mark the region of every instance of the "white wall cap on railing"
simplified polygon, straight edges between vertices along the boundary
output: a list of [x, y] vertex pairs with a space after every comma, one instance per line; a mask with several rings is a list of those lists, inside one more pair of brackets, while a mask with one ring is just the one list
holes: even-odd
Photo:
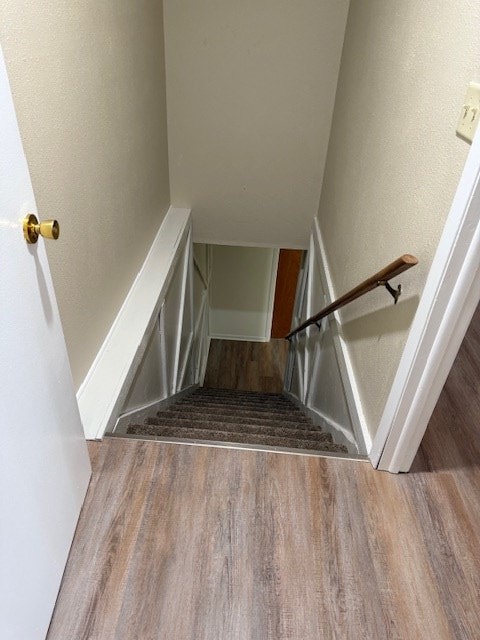
[[190, 210], [170, 207], [150, 249], [146, 259], [129, 292], [93, 364], [77, 394], [77, 398], [86, 438], [91, 439], [102, 438], [103, 434], [114, 426], [133, 378], [146, 349], [151, 328], [157, 317], [178, 257], [178, 250], [185, 238], [191, 225], [190, 218]]

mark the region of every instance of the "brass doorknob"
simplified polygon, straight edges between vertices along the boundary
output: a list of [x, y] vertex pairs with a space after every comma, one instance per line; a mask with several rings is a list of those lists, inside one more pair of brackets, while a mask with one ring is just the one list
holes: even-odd
[[25, 240], [30, 244], [37, 243], [39, 235], [47, 239], [57, 240], [60, 233], [60, 227], [57, 220], [47, 220], [39, 223], [37, 217], [33, 214], [29, 214], [24, 218], [23, 225], [23, 229]]

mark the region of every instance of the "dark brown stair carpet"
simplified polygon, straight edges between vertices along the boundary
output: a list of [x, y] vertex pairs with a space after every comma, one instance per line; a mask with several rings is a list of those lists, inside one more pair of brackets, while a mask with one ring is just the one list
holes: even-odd
[[341, 453], [347, 453], [347, 448], [332, 441], [332, 436], [313, 424], [307, 416], [283, 395], [218, 389], [205, 389], [201, 388], [158, 413], [156, 417], [147, 419], [143, 425], [131, 424], [127, 430], [127, 434], [154, 436], [161, 438], [168, 438], [235, 443]]
[[178, 413], [182, 413], [186, 415], [193, 413], [201, 413], [212, 417], [216, 416], [215, 420], [222, 419], [222, 416], [230, 416], [241, 415], [249, 418], [266, 419], [273, 417], [280, 420], [297, 423], [303, 422], [311, 424], [306, 416], [300, 412], [292, 411], [286, 411], [283, 407], [280, 411], [275, 411], [270, 408], [263, 411], [259, 407], [252, 411], [250, 407], [245, 408], [241, 403], [235, 406], [210, 406], [204, 407], [201, 405], [189, 405], [179, 404], [174, 406], [174, 410]]
[[[298, 429], [291, 423], [287, 427], [244, 424], [229, 423], [210, 421], [194, 421], [195, 429], [218, 431], [227, 431], [230, 433], [236, 433], [255, 434], [276, 437], [289, 438], [318, 441], [318, 442], [333, 441], [331, 434], [315, 429], [309, 430], [302, 428]], [[141, 425], [142, 428], [146, 426], [160, 428], [180, 428], [188, 429], [192, 427], [192, 421], [185, 419], [169, 419], [161, 415], [156, 418], [149, 418], [144, 425]]]
[[148, 425], [133, 425], [128, 428], [127, 433], [132, 434], [150, 435], [160, 437], [206, 441], [211, 441], [270, 446], [308, 450], [346, 452], [346, 448], [339, 449], [339, 445], [335, 443], [269, 436], [239, 432], [234, 432], [198, 429], [192, 428], [182, 431], [174, 427], [155, 427]]
[[230, 431], [236, 431], [236, 426], [241, 427], [242, 425], [255, 426], [260, 426], [298, 430], [312, 430], [321, 432], [320, 428], [315, 426], [308, 420], [303, 421], [285, 420], [275, 417], [274, 413], [267, 414], [262, 418], [241, 415], [227, 414], [221, 415], [198, 411], [186, 412], [178, 412], [173, 409], [159, 412], [156, 417], [146, 419], [146, 424], [153, 425], [160, 424], [167, 425], [177, 423], [191, 424], [193, 421], [197, 425], [201, 423], [210, 424], [224, 424], [226, 429]]

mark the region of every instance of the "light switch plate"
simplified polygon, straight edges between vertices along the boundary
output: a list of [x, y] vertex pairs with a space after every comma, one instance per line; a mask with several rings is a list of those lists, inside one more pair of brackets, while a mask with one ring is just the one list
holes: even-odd
[[466, 141], [472, 143], [478, 123], [480, 119], [480, 84], [472, 81], [469, 85], [464, 103], [461, 112], [457, 127], [457, 135]]

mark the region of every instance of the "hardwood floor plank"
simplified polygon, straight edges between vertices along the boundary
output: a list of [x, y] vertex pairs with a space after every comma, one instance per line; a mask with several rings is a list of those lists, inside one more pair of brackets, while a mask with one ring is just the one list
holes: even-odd
[[105, 439], [95, 459], [94, 476], [82, 514], [49, 634], [49, 640], [70, 638], [96, 640], [164, 640], [300, 640], [477, 639], [480, 622], [478, 603], [480, 566], [478, 524], [478, 509], [472, 510], [471, 482], [463, 483], [473, 469], [397, 476], [376, 472], [368, 465], [332, 459], [277, 455], [263, 452], [181, 446], [148, 441]]
[[93, 469], [95, 466], [96, 458], [100, 451], [101, 442], [99, 441], [87, 441], [87, 447], [92, 467]]
[[211, 341], [204, 386], [208, 388], [221, 388], [273, 393], [281, 393], [283, 389], [283, 383], [288, 351], [288, 343], [284, 340], [271, 340], [267, 342], [252, 342], [215, 339]]
[[447, 617], [451, 630], [452, 638], [474, 638], [478, 631], [478, 618], [480, 591], [480, 575], [478, 569], [478, 562], [480, 538], [478, 534], [478, 508], [473, 514], [466, 509], [454, 477], [444, 474], [438, 474], [437, 482], [425, 484], [422, 492], [416, 497], [415, 508], [424, 538], [428, 540], [426, 547], [427, 553], [439, 590], [441, 608]]
[[[119, 441], [119, 445], [112, 448], [103, 445], [95, 460], [96, 467], [82, 512], [76, 534], [74, 552], [70, 554], [63, 582], [71, 585], [58, 600], [51, 626], [49, 637], [86, 639], [115, 637], [116, 620], [123, 600], [123, 589], [133, 550], [145, 508], [145, 495], [151, 479], [157, 453], [140, 441], [135, 448], [130, 447], [127, 441]], [[60, 631], [57, 627], [56, 620], [63, 620]]]
[[[416, 638], [429, 637], [445, 640], [452, 637], [441, 604], [439, 589], [429, 558], [421, 527], [416, 514], [412, 509], [411, 500], [417, 501], [416, 486], [408, 478], [396, 477], [385, 474], [377, 474], [358, 477], [359, 491], [367, 525], [367, 536], [370, 552], [376, 575], [379, 579], [381, 598], [384, 604], [385, 618], [388, 622], [389, 633], [388, 637], [401, 639], [409, 637]], [[369, 495], [369, 499], [365, 502], [365, 495]]]
[[[375, 472], [369, 465], [331, 459], [277, 455], [264, 452], [180, 446], [149, 441], [113, 439], [89, 445], [94, 474], [82, 513], [49, 632], [48, 639], [123, 640], [334, 640], [477, 640], [480, 626], [480, 437], [480, 312], [477, 311], [430, 423], [411, 474], [398, 476]], [[264, 356], [260, 345], [212, 342], [212, 355], [217, 364], [211, 371], [212, 386], [268, 385], [283, 377], [281, 353], [274, 349]]]
[[478, 473], [468, 474], [469, 481], [475, 483], [480, 493], [480, 403], [480, 305], [475, 313], [433, 414], [412, 468], [413, 472], [426, 470], [435, 471], [466, 468], [476, 469]]

